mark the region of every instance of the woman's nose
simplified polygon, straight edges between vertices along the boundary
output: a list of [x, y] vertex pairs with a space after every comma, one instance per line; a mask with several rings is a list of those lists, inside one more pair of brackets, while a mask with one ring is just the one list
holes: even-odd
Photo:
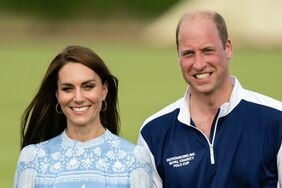
[[80, 89], [76, 89], [78, 90], [75, 90], [74, 101], [77, 102], [82, 102], [84, 100], [84, 96], [82, 91]]

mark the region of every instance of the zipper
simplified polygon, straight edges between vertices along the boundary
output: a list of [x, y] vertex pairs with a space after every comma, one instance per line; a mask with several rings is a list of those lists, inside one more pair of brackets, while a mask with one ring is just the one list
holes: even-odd
[[[213, 141], [214, 143], [214, 136], [213, 139], [211, 144], [209, 140], [204, 133], [199, 129], [198, 128], [191, 125], [188, 125], [191, 127], [195, 129], [201, 133], [206, 139], [209, 145], [210, 155], [210, 161], [213, 166], [215, 163], [214, 152]], [[214, 135], [215, 137], [216, 128], [216, 126], [214, 130]]]
[[217, 113], [215, 125], [214, 129], [213, 134], [212, 142], [211, 143], [208, 137], [207, 139], [207, 137], [201, 130], [194, 126], [190, 125], [188, 125], [194, 128], [200, 132], [206, 139], [209, 145], [210, 155], [210, 161], [213, 166], [215, 163], [214, 151], [214, 147], [213, 147], [216, 134], [218, 121], [219, 117], [220, 111]]
[[214, 163], [215, 165], [214, 152], [213, 146], [211, 143], [210, 148], [210, 158], [212, 166]]

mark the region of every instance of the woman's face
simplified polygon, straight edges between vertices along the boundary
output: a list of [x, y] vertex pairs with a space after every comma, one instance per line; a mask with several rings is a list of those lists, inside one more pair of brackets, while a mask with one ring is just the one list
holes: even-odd
[[63, 113], [65, 114], [67, 121], [67, 126], [77, 126], [81, 127], [88, 126], [94, 126], [101, 125], [99, 112], [100, 113], [103, 99], [105, 100], [107, 93], [107, 84], [102, 84], [101, 78], [94, 71], [83, 64], [70, 62], [63, 66], [58, 73], [58, 80], [57, 84], [58, 88], [56, 95], [57, 98]]

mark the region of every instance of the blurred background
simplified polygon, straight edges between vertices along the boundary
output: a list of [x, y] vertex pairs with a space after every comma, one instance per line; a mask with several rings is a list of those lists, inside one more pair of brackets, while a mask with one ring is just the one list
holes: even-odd
[[258, 1], [251, 0], [247, 2], [240, 0], [233, 2], [231, 0], [219, 1], [173, 0], [106, 0], [102, 1], [82, 0], [78, 1], [70, 0], [31, 0], [27, 1], [13, 0], [0, 0], [0, 85], [1, 89], [0, 98], [0, 147], [2, 151], [0, 155], [0, 187], [7, 188], [12, 187], [15, 168], [20, 150], [19, 146], [20, 122], [22, 112], [35, 94], [49, 64], [55, 56], [59, 52], [68, 45], [76, 44], [88, 47], [95, 51], [106, 63], [114, 75], [118, 77], [120, 82], [119, 89], [120, 112], [122, 125], [121, 136], [136, 144], [138, 132], [145, 118], [172, 102], [183, 96], [186, 88], [177, 61], [177, 56], [175, 46], [175, 27], [181, 15], [188, 10], [198, 8], [208, 8], [217, 10], [225, 17], [234, 47], [234, 55], [230, 65], [231, 72], [238, 77], [244, 87], [270, 96], [282, 101], [282, 90], [281, 86], [282, 76], [281, 72], [282, 68], [282, 25], [279, 21], [282, 17], [279, 8], [281, 4], [280, 0]]

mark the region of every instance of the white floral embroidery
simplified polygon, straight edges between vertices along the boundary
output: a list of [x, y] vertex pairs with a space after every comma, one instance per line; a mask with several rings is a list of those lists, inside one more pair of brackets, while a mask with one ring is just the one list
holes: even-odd
[[50, 171], [55, 173], [60, 171], [62, 167], [61, 163], [60, 162], [56, 162], [56, 163], [52, 165]]
[[128, 153], [123, 150], [119, 150], [118, 153], [119, 160], [120, 159], [122, 159], [126, 157], [127, 154]]
[[95, 166], [99, 169], [103, 170], [107, 170], [109, 167], [109, 163], [108, 163], [103, 159], [99, 159], [96, 163], [96, 165]]
[[72, 157], [73, 153], [73, 152], [72, 148], [68, 148], [65, 154], [67, 158], [68, 157]]
[[45, 157], [44, 160], [42, 160], [39, 164], [39, 171], [40, 171], [44, 173], [48, 170], [50, 164], [49, 164], [47, 159]]
[[[16, 178], [15, 182], [16, 188], [34, 188], [35, 186], [39, 188], [46, 187], [50, 188], [59, 187], [73, 187], [75, 181], [75, 187], [128, 187], [130, 181], [132, 187], [137, 188], [134, 186], [147, 185], [142, 188], [149, 188], [151, 184], [147, 178], [147, 176], [151, 177], [151, 167], [147, 162], [146, 155], [140, 147], [136, 147], [132, 144], [111, 133], [106, 131], [105, 135], [97, 140], [90, 141], [86, 143], [77, 142], [69, 139], [63, 134], [59, 136], [40, 144], [28, 146], [22, 150], [17, 168]], [[147, 181], [142, 183], [138, 182], [138, 177], [140, 174], [140, 181]], [[32, 182], [35, 182], [35, 177], [37, 184], [33, 186]], [[34, 181], [26, 181], [31, 179]]]
[[135, 160], [136, 159], [132, 156], [128, 155], [126, 158], [126, 162], [125, 160], [126, 165], [131, 166], [134, 164]]
[[79, 164], [76, 158], [72, 158], [68, 163], [66, 167], [67, 169], [72, 170], [78, 168]]
[[106, 155], [109, 159], [114, 159], [115, 157], [114, 152], [112, 151], [108, 151]]
[[110, 145], [114, 148], [115, 148], [119, 147], [120, 143], [120, 140], [113, 140], [115, 139], [111, 140], [108, 141]]
[[85, 153], [84, 149], [80, 147], [77, 147], [76, 150], [75, 154], [76, 156], [80, 156]]
[[82, 161], [82, 167], [86, 168], [87, 169], [91, 167], [93, 163], [94, 159], [91, 157], [92, 155], [88, 156], [87, 156], [83, 159], [82, 159], [81, 163]]
[[60, 156], [60, 152], [56, 152], [52, 154], [51, 155], [52, 159], [57, 160], [58, 160]]
[[113, 171], [117, 172], [121, 172], [124, 171], [125, 167], [120, 161], [116, 161], [113, 166], [112, 169], [113, 167]]
[[45, 157], [46, 155], [45, 151], [44, 150], [40, 148], [37, 154], [39, 158], [40, 157]]
[[101, 149], [100, 147], [96, 147], [94, 148], [94, 152], [97, 156], [101, 156], [101, 152], [102, 154]]

